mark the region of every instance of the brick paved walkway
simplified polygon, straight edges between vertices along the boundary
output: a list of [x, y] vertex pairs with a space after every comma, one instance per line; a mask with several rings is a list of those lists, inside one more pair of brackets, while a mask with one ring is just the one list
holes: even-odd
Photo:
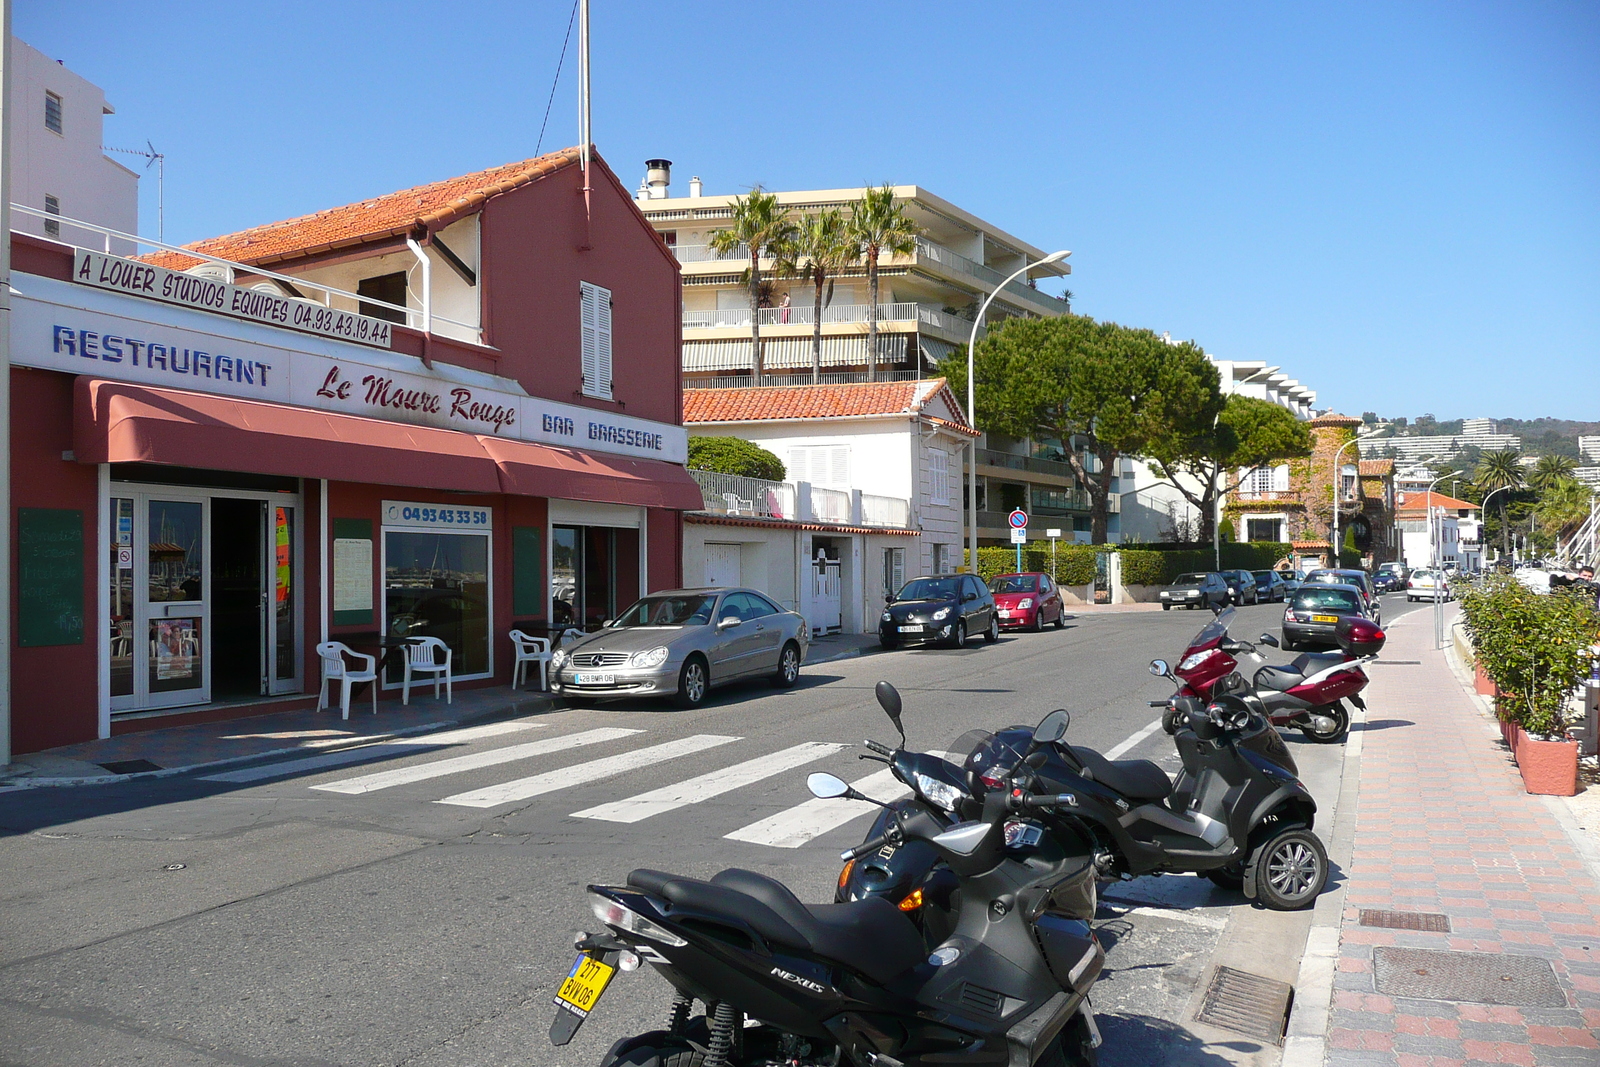
[[[1390, 628], [1384, 660], [1421, 662], [1374, 667], [1360, 766], [1360, 787], [1352, 867], [1346, 894], [1327, 1054], [1328, 1067], [1446, 1067], [1482, 1063], [1600, 1066], [1600, 885], [1595, 882], [1544, 802], [1526, 794], [1507, 750], [1432, 643], [1431, 618], [1419, 611]], [[1567, 1000], [1567, 1007], [1520, 1007], [1381, 995], [1375, 986], [1374, 949], [1379, 946], [1519, 954], [1550, 960]], [[1449, 918], [1451, 932], [1417, 932], [1361, 926], [1361, 909], [1441, 913]]]

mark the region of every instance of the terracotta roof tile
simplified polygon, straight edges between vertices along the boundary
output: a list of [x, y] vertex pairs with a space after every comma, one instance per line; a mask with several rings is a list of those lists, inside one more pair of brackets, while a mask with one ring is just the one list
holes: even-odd
[[[383, 195], [375, 198], [188, 244], [184, 246], [217, 257], [254, 265], [271, 264], [423, 230], [436, 230], [480, 208], [488, 198], [578, 163], [578, 148], [570, 148], [554, 153]], [[170, 269], [185, 270], [203, 261], [171, 252], [159, 252], [139, 258]]]
[[957, 417], [951, 421], [952, 428], [969, 433], [966, 421], [945, 379], [807, 386], [782, 386], [714, 389], [688, 389], [684, 391], [684, 424], [783, 420], [801, 420], [919, 414], [933, 397], [944, 392], [949, 410]]
[[1466, 509], [1478, 509], [1481, 505], [1433, 491], [1398, 493], [1396, 512], [1425, 511], [1432, 506], [1453, 510]]
[[1316, 540], [1300, 541], [1299, 540], [1291, 542], [1291, 547], [1298, 550], [1315, 549], [1324, 549], [1328, 547], [1328, 542], [1325, 540]]
[[1311, 420], [1308, 425], [1315, 427], [1326, 426], [1358, 426], [1363, 424], [1361, 419], [1332, 412], [1328, 412]]
[[1390, 475], [1394, 474], [1395, 461], [1391, 459], [1378, 459], [1374, 460], [1359, 460], [1359, 475], [1364, 476], [1379, 476]]

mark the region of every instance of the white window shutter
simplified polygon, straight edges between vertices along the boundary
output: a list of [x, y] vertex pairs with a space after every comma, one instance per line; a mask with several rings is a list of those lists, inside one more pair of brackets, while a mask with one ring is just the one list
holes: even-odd
[[612, 300], [611, 290], [596, 287], [597, 297], [597, 357], [596, 364], [597, 382], [600, 394], [609, 399], [613, 394]]
[[790, 449], [788, 476], [792, 482], [810, 482], [809, 450], [801, 445]]
[[610, 290], [587, 282], [580, 282], [581, 356], [584, 395], [608, 400], [612, 398], [611, 297]]
[[838, 489], [847, 489], [851, 487], [850, 474], [850, 450], [848, 444], [830, 448], [830, 487]]
[[929, 451], [930, 501], [934, 504], [948, 504], [950, 500], [950, 484], [948, 462], [949, 456], [944, 450], [935, 448]]

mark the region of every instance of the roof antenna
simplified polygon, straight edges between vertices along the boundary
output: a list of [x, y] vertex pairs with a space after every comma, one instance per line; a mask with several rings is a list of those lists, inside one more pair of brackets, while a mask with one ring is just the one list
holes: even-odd
[[158, 183], [158, 241], [164, 242], [164, 154], [156, 151], [151, 142], [147, 140], [147, 150], [133, 150], [106, 146], [102, 146], [102, 151], [111, 152], [144, 158], [148, 160], [146, 170], [153, 164], [157, 167]]

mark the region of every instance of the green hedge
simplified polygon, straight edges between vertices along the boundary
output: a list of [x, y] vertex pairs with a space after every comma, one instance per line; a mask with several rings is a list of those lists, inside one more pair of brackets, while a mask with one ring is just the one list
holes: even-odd
[[[1122, 563], [1122, 580], [1124, 585], [1166, 585], [1183, 573], [1194, 571], [1209, 571], [1215, 568], [1216, 552], [1209, 548], [1163, 549], [1144, 548], [1119, 550]], [[1222, 569], [1239, 569], [1258, 570], [1272, 568], [1278, 561], [1291, 554], [1292, 546], [1286, 543], [1260, 542], [1226, 543], [1221, 546]]]
[[[1057, 545], [1054, 572], [1058, 584], [1070, 586], [1084, 586], [1095, 580], [1095, 549], [1079, 545]], [[978, 574], [986, 582], [998, 575], [1016, 572], [1016, 550], [1009, 547], [980, 547], [978, 551]], [[1022, 554], [1022, 571], [1052, 573], [1051, 554], [1048, 546], [1040, 547], [1024, 546]]]

